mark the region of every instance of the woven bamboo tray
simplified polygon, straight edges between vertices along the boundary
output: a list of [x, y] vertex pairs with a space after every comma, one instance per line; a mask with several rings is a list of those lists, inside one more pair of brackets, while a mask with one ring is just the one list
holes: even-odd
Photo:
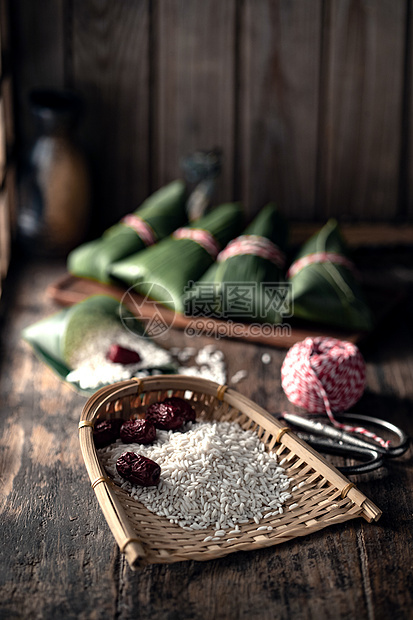
[[[344, 476], [315, 451], [266, 411], [236, 391], [208, 380], [177, 375], [166, 375], [125, 381], [101, 389], [90, 398], [84, 407], [79, 424], [79, 438], [84, 461], [96, 495], [113, 535], [132, 568], [149, 563], [169, 563], [187, 560], [206, 560], [218, 558], [240, 550], [251, 550], [274, 545], [314, 532], [330, 525], [361, 517], [370, 522], [378, 520], [382, 512]], [[236, 421], [246, 430], [255, 431], [267, 450], [276, 452], [288, 476], [294, 479], [292, 497], [284, 506], [284, 513], [265, 519], [265, 524], [273, 527], [264, 533], [258, 531], [255, 521], [240, 525], [241, 533], [235, 542], [203, 542], [208, 535], [213, 535], [213, 528], [191, 532], [169, 522], [166, 518], [155, 515], [110, 480], [96, 452], [93, 439], [93, 427], [96, 421], [116, 417], [129, 418], [143, 413], [147, 406], [172, 394], [186, 397], [195, 409], [198, 420], [211, 420]]]

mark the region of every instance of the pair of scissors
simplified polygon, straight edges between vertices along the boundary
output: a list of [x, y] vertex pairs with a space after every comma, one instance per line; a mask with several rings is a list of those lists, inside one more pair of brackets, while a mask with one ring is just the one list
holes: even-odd
[[359, 437], [319, 421], [295, 414], [283, 413], [282, 418], [293, 426], [309, 432], [305, 433], [296, 432], [297, 436], [319, 451], [322, 452], [356, 458], [362, 462], [356, 465], [336, 467], [344, 474], [358, 474], [372, 471], [381, 467], [386, 459], [399, 457], [407, 451], [410, 441], [409, 436], [399, 427], [382, 419], [359, 414], [346, 413], [338, 416], [345, 421], [353, 421], [366, 425], [372, 425], [394, 435], [398, 439], [395, 446], [392, 441], [388, 447], [383, 447], [375, 443], [371, 443]]

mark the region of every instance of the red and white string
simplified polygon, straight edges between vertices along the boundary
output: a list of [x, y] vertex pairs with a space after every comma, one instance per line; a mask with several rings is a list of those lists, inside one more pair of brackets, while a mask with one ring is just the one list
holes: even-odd
[[293, 278], [296, 274], [309, 265], [320, 263], [331, 263], [343, 266], [354, 272], [355, 270], [355, 266], [349, 259], [342, 255], [331, 252], [318, 252], [306, 255], [301, 258], [296, 260], [290, 267], [287, 273], [287, 278]]
[[215, 261], [219, 253], [220, 249], [218, 242], [210, 232], [203, 229], [191, 228], [184, 227], [177, 229], [173, 234], [174, 239], [188, 239], [193, 241], [197, 243], [207, 251]]
[[148, 223], [138, 216], [132, 213], [133, 214], [128, 214], [121, 219], [122, 223], [131, 228], [136, 232], [146, 246], [152, 245], [156, 243], [156, 237], [155, 233]]
[[310, 413], [315, 414], [326, 413], [331, 423], [336, 427], [348, 432], [361, 434], [375, 441], [384, 447], [388, 447], [389, 443], [374, 433], [362, 427], [341, 423], [334, 417], [334, 412], [344, 412], [353, 406], [361, 397], [364, 391], [366, 379], [366, 369], [364, 360], [359, 350], [354, 344], [333, 338], [323, 337], [309, 338], [295, 344], [288, 352], [284, 360], [281, 370], [282, 386], [290, 402], [305, 409]]
[[234, 256], [246, 254], [258, 256], [273, 262], [278, 268], [283, 268], [285, 261], [285, 255], [275, 244], [265, 237], [257, 235], [242, 235], [231, 241], [226, 247], [218, 256], [217, 261], [222, 262]]

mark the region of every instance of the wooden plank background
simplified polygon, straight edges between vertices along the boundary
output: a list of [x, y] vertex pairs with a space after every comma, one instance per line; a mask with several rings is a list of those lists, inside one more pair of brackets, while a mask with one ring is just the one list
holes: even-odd
[[16, 122], [21, 154], [27, 149], [33, 134], [27, 103], [28, 92], [35, 86], [73, 87], [85, 96], [88, 111], [78, 134], [89, 157], [94, 189], [94, 211], [102, 228], [137, 206], [148, 193], [179, 175], [179, 159], [196, 149], [220, 146], [224, 152], [224, 166], [216, 201], [242, 199], [250, 216], [269, 200], [276, 200], [291, 220], [323, 222], [330, 214], [350, 222], [405, 222], [413, 219], [413, 149], [411, 145], [412, 18], [410, 0], [248, 0], [124, 0], [120, 3], [107, 0], [43, 0], [35, 5], [29, 0], [10, 1], [15, 79]]
[[235, 0], [193, 0], [168, 0], [156, 4], [154, 19], [156, 54], [154, 74], [154, 87], [153, 112], [154, 130], [153, 177], [156, 188], [180, 175], [179, 163], [182, 157], [200, 148], [221, 147], [226, 158], [217, 196], [218, 201], [231, 199], [233, 188], [234, 102], [235, 92], [234, 77], [235, 27]]
[[291, 217], [312, 219], [316, 215], [315, 196], [316, 181], [321, 35], [321, 0], [310, 2], [291, 2], [287, 0], [245, 0], [241, 25], [241, 86], [240, 125], [242, 159], [238, 172], [244, 202], [254, 211], [270, 200], [276, 200]]
[[66, 53], [71, 55], [66, 71], [66, 83], [83, 94], [87, 107], [82, 136], [91, 162], [96, 213], [105, 221], [134, 210], [149, 193], [149, 99], [148, 95], [149, 75], [149, 0], [128, 0], [120, 2], [109, 2], [74, 0], [68, 18], [71, 22]]
[[320, 198], [326, 213], [353, 219], [376, 220], [394, 219], [398, 212], [399, 167], [400, 163], [402, 131], [402, 92], [404, 65], [404, 43], [406, 8], [406, 0], [368, 0], [357, 2], [350, 0], [334, 0], [326, 4], [329, 27], [326, 32], [325, 50], [326, 64], [324, 89], [325, 129], [320, 149], [320, 156], [322, 164], [323, 194]]

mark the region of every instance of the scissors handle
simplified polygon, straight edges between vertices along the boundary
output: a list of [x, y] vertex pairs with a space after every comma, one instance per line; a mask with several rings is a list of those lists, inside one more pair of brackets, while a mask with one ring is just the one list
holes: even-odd
[[360, 422], [364, 424], [371, 424], [373, 425], [391, 432], [398, 438], [398, 443], [396, 446], [390, 445], [387, 449], [377, 445], [372, 446], [384, 456], [388, 458], [394, 458], [400, 456], [406, 452], [410, 444], [410, 438], [404, 430], [388, 421], [378, 418], [361, 414], [343, 413], [338, 416], [339, 418], [351, 420]]

